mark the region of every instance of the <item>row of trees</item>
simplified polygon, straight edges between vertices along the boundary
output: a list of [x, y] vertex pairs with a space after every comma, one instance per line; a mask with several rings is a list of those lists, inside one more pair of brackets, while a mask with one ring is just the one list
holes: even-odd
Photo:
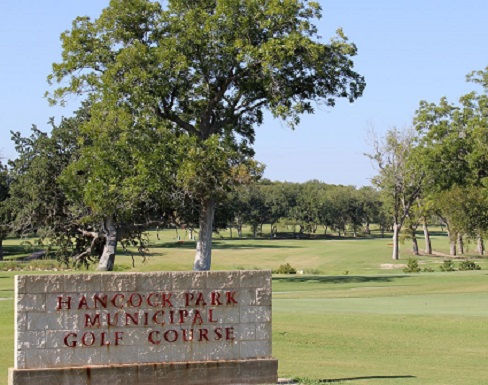
[[[482, 92], [472, 92], [460, 97], [458, 103], [451, 103], [444, 97], [437, 103], [421, 102], [415, 116], [412, 129], [399, 130], [395, 129], [389, 130], [383, 138], [374, 138], [373, 143], [374, 152], [369, 156], [376, 165], [379, 172], [373, 183], [382, 191], [383, 200], [388, 207], [394, 222], [394, 240], [393, 259], [398, 259], [398, 234], [404, 226], [412, 235], [420, 224], [425, 226], [428, 218], [433, 215], [441, 219], [448, 229], [451, 256], [464, 252], [463, 242], [465, 238], [476, 240], [479, 254], [484, 254], [483, 240], [488, 233], [488, 67], [483, 71], [474, 72], [467, 76], [468, 81], [482, 86]], [[427, 243], [429, 244], [428, 232], [426, 234]], [[432, 252], [429, 245], [426, 252]]]
[[335, 232], [340, 236], [346, 234], [346, 230], [351, 232], [355, 237], [360, 232], [369, 232], [369, 223], [380, 224], [381, 230], [385, 231], [388, 224], [380, 197], [377, 191], [371, 187], [365, 187], [358, 189], [352, 186], [341, 186], [331, 185], [318, 181], [311, 181], [304, 183], [274, 182], [265, 180], [248, 186], [242, 186], [232, 193], [230, 212], [230, 220], [227, 227], [234, 227], [240, 233], [244, 224], [251, 226], [254, 236], [261, 229], [263, 224], [270, 224], [270, 238], [275, 236], [279, 226], [293, 232], [296, 236], [301, 237], [305, 234]]
[[313, 21], [321, 16], [320, 4], [311, 1], [239, 0], [154, 1], [144, 0], [111, 0], [109, 5], [96, 20], [81, 16], [73, 20], [72, 29], [61, 34], [62, 60], [54, 65], [48, 81], [57, 87], [47, 96], [52, 103], [63, 103], [74, 94], [85, 102], [73, 118], [63, 119], [58, 127], [53, 125], [51, 137], [34, 128], [31, 138], [13, 134], [20, 157], [11, 163], [10, 197], [5, 205], [17, 229], [43, 229], [47, 238], [55, 240], [57, 250], [65, 255], [71, 250], [79, 261], [99, 260], [99, 269], [112, 270], [117, 245], [126, 242], [141, 242], [141, 231], [152, 223], [163, 221], [171, 217], [176, 221], [198, 223], [199, 234], [194, 266], [194, 270], [209, 270], [211, 265], [211, 242], [216, 207], [223, 204], [229, 192], [236, 186], [250, 183], [260, 175], [262, 168], [253, 158], [252, 146], [256, 127], [262, 124], [265, 110], [295, 128], [303, 113], [314, 113], [314, 102], [333, 107], [337, 98], [344, 98], [352, 102], [363, 94], [364, 78], [352, 69], [356, 48], [340, 31], [328, 42], [323, 42]]

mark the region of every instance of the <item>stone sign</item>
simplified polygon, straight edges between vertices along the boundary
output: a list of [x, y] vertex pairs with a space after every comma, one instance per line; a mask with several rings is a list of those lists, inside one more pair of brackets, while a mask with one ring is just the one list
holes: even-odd
[[65, 384], [114, 383], [114, 378], [120, 378], [124, 383], [139, 384], [155, 384], [160, 382], [180, 384], [239, 384], [276, 383], [277, 361], [271, 357], [271, 273], [267, 271], [223, 271], [219, 272], [182, 272], [39, 275], [15, 276], [15, 368], [9, 370], [9, 385], [37, 384], [40, 378], [53, 383]]

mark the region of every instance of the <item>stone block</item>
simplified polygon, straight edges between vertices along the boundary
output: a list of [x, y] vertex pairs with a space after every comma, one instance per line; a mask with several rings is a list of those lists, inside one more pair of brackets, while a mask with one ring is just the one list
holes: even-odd
[[71, 274], [63, 276], [65, 289], [63, 293], [72, 293], [95, 292], [100, 292], [102, 289], [102, 274]]
[[238, 301], [240, 306], [252, 306], [256, 305], [256, 298], [257, 290], [255, 289], [240, 289], [238, 293]]
[[41, 313], [33, 312], [27, 312], [27, 329], [25, 330], [32, 331], [55, 330], [62, 330], [66, 329], [65, 318], [61, 313], [54, 318], [50, 313], [45, 312]]
[[259, 306], [271, 306], [272, 302], [272, 293], [270, 288], [262, 289], [258, 288], [257, 290], [256, 288], [256, 300], [255, 304]]
[[271, 323], [267, 322], [268, 323], [257, 323], [256, 326], [256, 340], [271, 340], [272, 338], [272, 330]]
[[256, 322], [260, 323], [265, 322], [271, 322], [271, 306], [244, 306], [240, 308], [240, 323], [249, 323]]
[[109, 273], [101, 275], [101, 292], [134, 292], [136, 289], [136, 275], [133, 273], [124, 273], [112, 274]]
[[136, 274], [136, 290], [139, 292], [153, 292], [172, 291], [172, 272], [156, 272], [154, 273], [146, 273]]
[[46, 331], [37, 331], [33, 332], [17, 332], [17, 350], [45, 349], [46, 345]]
[[256, 339], [256, 324], [254, 323], [248, 323], [244, 324], [238, 324], [235, 328], [235, 333], [239, 341], [243, 341], [254, 340]]
[[267, 270], [263, 271], [241, 271], [240, 288], [258, 288], [265, 289], [271, 287], [271, 271]]
[[277, 383], [277, 359], [264, 359], [262, 360], [237, 360], [184, 363], [167, 363], [128, 365], [91, 366], [68, 368], [34, 369], [9, 369], [8, 378], [8, 385], [31, 385], [36, 384], [75, 385], [107, 384], [114, 385], [158, 385], [162, 384], [169, 385], [215, 385], [270, 384]]
[[255, 341], [242, 341], [240, 344], [240, 356], [242, 359], [249, 358], [262, 358], [271, 357], [271, 341], [265, 340], [259, 340]]
[[37, 312], [44, 312], [46, 309], [46, 294], [18, 294], [16, 305], [17, 305], [17, 311], [22, 312], [34, 311]]
[[207, 281], [207, 272], [173, 272], [172, 274], [173, 286], [173, 290], [186, 290], [205, 289]]
[[239, 288], [240, 284], [240, 280], [241, 276], [240, 271], [217, 271], [207, 275], [207, 280], [206, 287], [210, 289], [233, 288]]

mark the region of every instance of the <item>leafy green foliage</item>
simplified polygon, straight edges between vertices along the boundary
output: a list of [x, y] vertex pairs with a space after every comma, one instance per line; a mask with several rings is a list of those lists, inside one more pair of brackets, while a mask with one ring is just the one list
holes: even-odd
[[446, 261], [445, 259], [440, 267], [440, 270], [444, 272], [451, 272], [456, 270], [454, 262], [450, 259], [447, 259]]
[[463, 270], [461, 271], [468, 270], [481, 270], [481, 266], [472, 261], [461, 261], [459, 265], [459, 270]]
[[275, 274], [295, 274], [297, 273], [296, 269], [292, 267], [289, 263], [285, 263], [287, 264], [280, 265], [277, 269], [272, 272]]
[[419, 267], [419, 263], [418, 259], [414, 258], [409, 258], [407, 264], [407, 266], [402, 270], [406, 273], [417, 273], [421, 271], [421, 268]]

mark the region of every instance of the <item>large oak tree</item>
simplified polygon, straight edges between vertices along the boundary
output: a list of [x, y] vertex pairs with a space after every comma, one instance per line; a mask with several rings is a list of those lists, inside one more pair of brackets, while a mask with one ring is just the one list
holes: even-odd
[[[337, 98], [345, 98], [352, 102], [362, 94], [365, 84], [363, 77], [354, 71], [352, 59], [357, 49], [340, 30], [330, 42], [323, 42], [312, 20], [322, 16], [319, 3], [295, 0], [206, 0], [184, 1], [113, 0], [96, 20], [80, 17], [74, 20], [71, 30], [62, 34], [62, 60], [54, 65], [50, 81], [60, 84], [51, 96], [53, 101], [63, 102], [68, 94], [84, 95], [102, 107], [95, 110], [102, 112], [110, 108], [121, 108], [132, 113], [134, 122], [151, 114], [153, 127], [171, 125], [170, 132], [177, 138], [187, 138], [193, 149], [185, 152], [190, 158], [182, 157], [176, 178], [182, 188], [200, 202], [200, 229], [194, 270], [210, 270], [212, 225], [216, 203], [224, 190], [240, 179], [233, 170], [254, 155], [251, 148], [255, 135], [255, 127], [262, 124], [265, 111], [295, 127], [299, 123], [301, 114], [314, 112], [314, 101], [333, 107]], [[104, 151], [111, 151], [109, 144]]]

